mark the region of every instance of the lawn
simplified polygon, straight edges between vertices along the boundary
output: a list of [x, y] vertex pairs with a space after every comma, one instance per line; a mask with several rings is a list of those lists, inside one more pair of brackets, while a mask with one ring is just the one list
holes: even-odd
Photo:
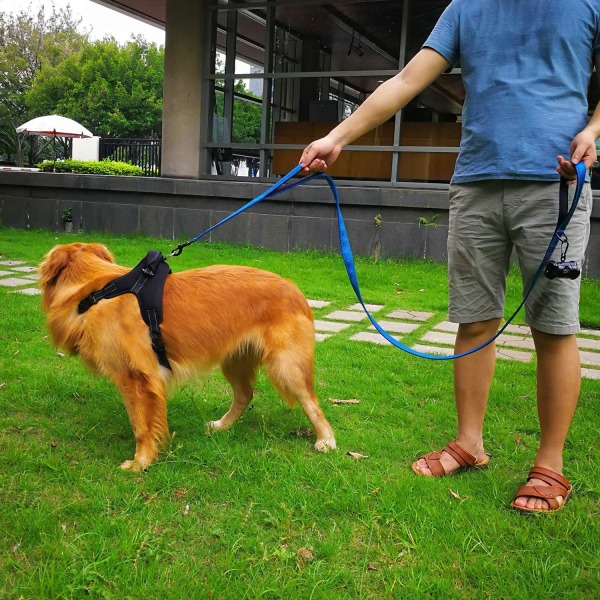
[[[426, 361], [385, 346], [350, 341], [359, 324], [316, 345], [316, 385], [324, 411], [337, 435], [338, 451], [316, 454], [307, 421], [300, 409], [292, 411], [280, 401], [265, 379], [259, 378], [252, 409], [229, 432], [206, 434], [204, 423], [219, 418], [229, 406], [230, 392], [221, 375], [184, 385], [173, 394], [168, 408], [172, 440], [156, 465], [138, 475], [118, 469], [120, 463], [133, 455], [134, 442], [126, 412], [114, 386], [85, 370], [77, 358], [64, 356], [49, 344], [37, 296], [27, 296], [0, 289], [0, 583], [0, 598], [387, 598], [578, 598], [597, 598], [600, 594], [599, 426], [600, 380], [583, 379], [581, 398], [566, 449], [565, 475], [574, 483], [575, 495], [565, 510], [550, 516], [523, 516], [508, 508], [514, 492], [524, 482], [539, 440], [535, 406], [535, 362], [498, 361], [485, 428], [487, 448], [493, 457], [489, 470], [433, 481], [413, 475], [409, 464], [419, 454], [442, 446], [454, 435], [455, 419], [450, 361]], [[197, 243], [169, 262], [175, 271], [216, 263], [245, 264], [276, 272], [295, 281], [308, 298], [332, 302], [326, 309], [315, 309], [316, 318], [356, 302], [339, 256], [315, 252], [279, 253], [262, 249]], [[433, 312], [438, 321], [446, 319], [447, 293], [445, 266], [421, 261], [378, 261], [359, 259], [356, 266], [365, 301], [399, 309]], [[0, 230], [0, 254], [36, 265], [51, 246], [76, 240], [104, 242], [122, 264], [134, 266], [151, 247], [168, 252], [175, 245], [172, 240]], [[600, 329], [600, 281], [583, 281], [581, 315], [583, 326]], [[513, 271], [509, 283], [507, 314], [519, 304], [520, 278]], [[334, 405], [329, 399], [359, 399], [359, 404]], [[347, 452], [356, 452], [368, 457], [357, 461]], [[402, 339], [413, 344], [417, 332]]]

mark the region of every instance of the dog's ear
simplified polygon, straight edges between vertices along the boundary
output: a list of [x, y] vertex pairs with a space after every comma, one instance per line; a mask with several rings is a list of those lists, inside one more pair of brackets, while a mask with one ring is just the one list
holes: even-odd
[[110, 252], [104, 245], [96, 243], [88, 243], [90, 244], [85, 244], [84, 249], [89, 251], [104, 260], [113, 263], [115, 262], [113, 255]]
[[70, 261], [73, 249], [69, 246], [64, 246], [58, 245], [51, 249], [45, 256], [39, 267], [40, 281], [40, 286], [44, 289], [54, 284], [61, 273], [68, 265]]

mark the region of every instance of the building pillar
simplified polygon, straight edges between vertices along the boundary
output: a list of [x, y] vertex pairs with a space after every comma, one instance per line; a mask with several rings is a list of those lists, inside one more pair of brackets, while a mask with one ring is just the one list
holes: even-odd
[[199, 179], [201, 174], [200, 152], [202, 113], [202, 68], [205, 49], [204, 37], [207, 0], [166, 0], [165, 47], [161, 175], [165, 177], [188, 178]]

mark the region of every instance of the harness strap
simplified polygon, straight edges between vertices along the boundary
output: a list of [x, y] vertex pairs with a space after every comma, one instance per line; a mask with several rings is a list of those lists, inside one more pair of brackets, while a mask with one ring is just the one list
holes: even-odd
[[78, 306], [78, 313], [83, 314], [102, 299], [110, 299], [126, 293], [131, 293], [135, 295], [138, 301], [142, 317], [149, 328], [152, 347], [158, 358], [160, 364], [165, 367], [171, 369], [168, 359], [160, 327], [163, 317], [163, 292], [165, 281], [171, 270], [160, 252], [151, 250], [141, 262], [128, 273], [106, 284], [103, 288], [92, 293], [81, 301]]

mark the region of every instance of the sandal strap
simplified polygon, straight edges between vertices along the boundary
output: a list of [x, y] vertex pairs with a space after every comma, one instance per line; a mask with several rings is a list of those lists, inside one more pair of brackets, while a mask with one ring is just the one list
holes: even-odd
[[568, 492], [557, 486], [540, 486], [524, 485], [519, 488], [514, 498], [523, 497], [531, 497], [546, 500], [549, 506], [549, 511], [555, 511], [562, 505], [555, 498], [559, 496], [563, 497], [563, 503], [566, 502], [567, 494]]
[[466, 466], [472, 467], [477, 465], [477, 459], [471, 454], [463, 448], [454, 440], [447, 443], [449, 444], [442, 449], [453, 457], [459, 464], [461, 468], [468, 467]]
[[529, 473], [528, 479], [536, 478], [548, 484], [552, 488], [556, 488], [562, 491], [558, 495], [564, 496], [568, 492], [571, 487], [571, 482], [563, 476], [549, 469], [543, 467], [533, 466]]
[[441, 463], [441, 451], [434, 451], [427, 454], [422, 457], [426, 462], [428, 469], [430, 470], [433, 477], [441, 477], [446, 475], [446, 471]]

